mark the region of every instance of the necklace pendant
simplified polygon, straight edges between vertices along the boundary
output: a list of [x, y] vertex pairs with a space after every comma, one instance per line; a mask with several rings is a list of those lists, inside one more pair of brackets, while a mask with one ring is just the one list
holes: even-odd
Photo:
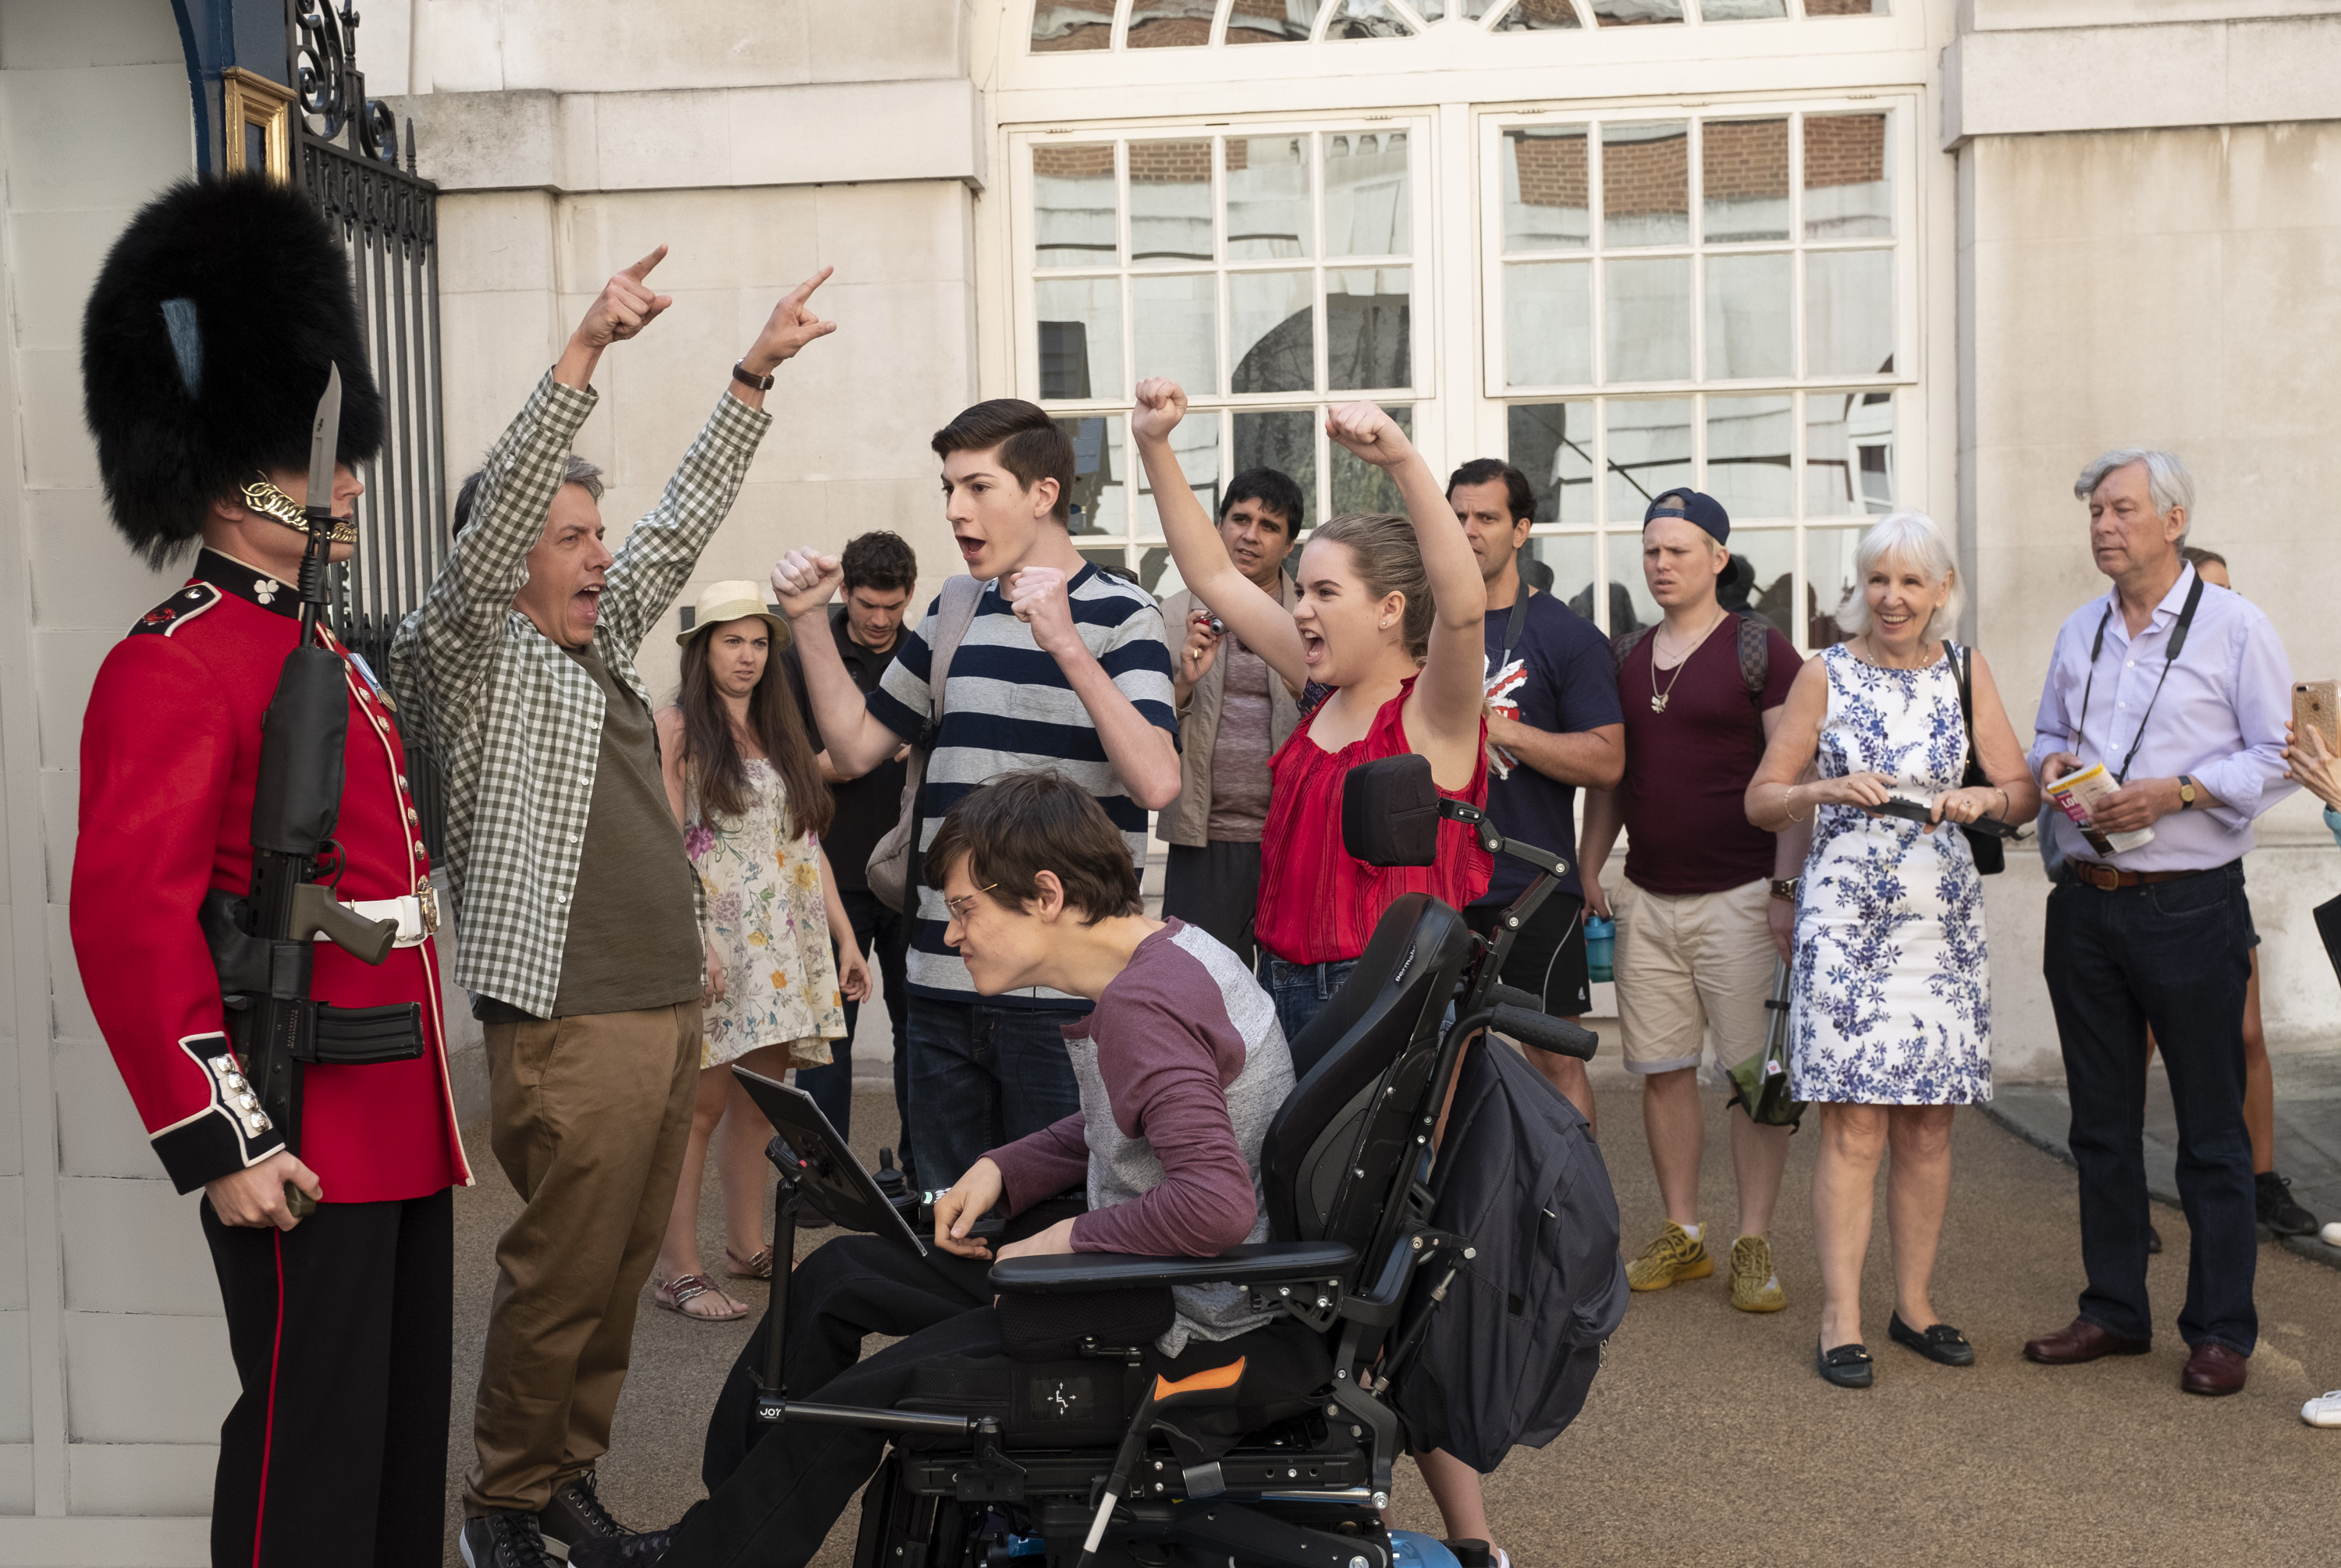
[[1653, 694], [1650, 700], [1650, 706], [1653, 713], [1663, 713], [1666, 708], [1668, 700], [1668, 694]]

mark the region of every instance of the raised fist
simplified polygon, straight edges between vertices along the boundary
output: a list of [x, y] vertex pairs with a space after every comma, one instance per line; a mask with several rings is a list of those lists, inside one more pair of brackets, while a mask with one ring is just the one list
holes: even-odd
[[838, 557], [802, 550], [790, 550], [772, 568], [771, 579], [776, 600], [784, 616], [792, 620], [820, 610], [826, 606], [842, 582], [842, 568]]
[[1131, 422], [1134, 440], [1165, 440], [1181, 421], [1187, 408], [1187, 398], [1182, 389], [1170, 378], [1151, 377], [1141, 381], [1136, 389], [1136, 404]]

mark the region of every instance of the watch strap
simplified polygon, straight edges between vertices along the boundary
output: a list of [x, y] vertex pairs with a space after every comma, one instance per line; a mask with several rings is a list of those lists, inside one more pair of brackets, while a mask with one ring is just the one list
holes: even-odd
[[776, 372], [760, 376], [749, 372], [744, 365], [744, 362], [739, 362], [732, 367], [732, 380], [761, 392], [768, 392], [776, 383]]

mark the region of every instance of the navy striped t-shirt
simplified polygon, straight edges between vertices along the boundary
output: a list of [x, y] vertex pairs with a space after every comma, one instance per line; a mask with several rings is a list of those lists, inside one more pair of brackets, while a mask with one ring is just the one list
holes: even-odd
[[[942, 720], [921, 795], [919, 844], [922, 856], [943, 816], [959, 799], [1000, 774], [1025, 769], [1052, 769], [1092, 794], [1122, 834], [1139, 868], [1147, 853], [1148, 816], [1110, 763], [1093, 722], [1052, 656], [1040, 649], [996, 581], [987, 586], [950, 668]], [[1087, 564], [1066, 586], [1072, 619], [1091, 655], [1141, 716], [1175, 738], [1172, 669], [1159, 608], [1143, 590]], [[931, 649], [941, 600], [937, 598], [866, 700], [869, 711], [907, 741], [918, 739], [931, 710]], [[940, 890], [921, 886], [906, 967], [909, 989], [930, 997], [970, 1002], [977, 996], [963, 963], [943, 941], [948, 918]], [[1041, 987], [989, 1000], [1001, 1006], [1046, 1006], [1087, 1010], [1087, 1000]]]

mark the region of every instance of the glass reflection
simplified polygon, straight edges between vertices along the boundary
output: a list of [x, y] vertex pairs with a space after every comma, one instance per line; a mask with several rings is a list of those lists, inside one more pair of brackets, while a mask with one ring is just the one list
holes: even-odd
[[1225, 42], [1231, 45], [1308, 40], [1322, 0], [1234, 0], [1226, 29]]
[[1808, 576], [1805, 597], [1806, 646], [1815, 651], [1848, 639], [1836, 619], [1837, 611], [1859, 591], [1856, 576], [1856, 551], [1865, 527], [1808, 528], [1804, 536]]
[[1133, 143], [1128, 148], [1132, 263], [1213, 260], [1211, 189], [1211, 144], [1207, 140]]
[[1071, 533], [1124, 535], [1128, 518], [1121, 417], [1099, 415], [1061, 418], [1053, 421], [1073, 443], [1075, 476], [1070, 499]]
[[1511, 263], [1503, 268], [1504, 283], [1506, 380], [1510, 386], [1585, 384], [1592, 380], [1589, 262]]
[[1515, 404], [1507, 409], [1507, 460], [1527, 475], [1539, 499], [1534, 519], [1539, 523], [1585, 523], [1594, 521], [1598, 512], [1593, 485], [1596, 442], [1593, 427], [1593, 404], [1589, 401]]
[[1508, 252], [1582, 250], [1589, 243], [1589, 174], [1587, 130], [1581, 125], [1545, 127], [1517, 127], [1507, 130], [1503, 143], [1504, 249]]
[[1710, 244], [1786, 240], [1789, 237], [1789, 125], [1784, 118], [1756, 121], [1707, 121], [1701, 127], [1702, 203], [1702, 236]]
[[1029, 44], [1033, 52], [1069, 52], [1108, 49], [1111, 44], [1115, 0], [1036, 0]]
[[1216, 0], [1134, 0], [1126, 34], [1127, 47], [1200, 46], [1207, 44], [1217, 6]]
[[1117, 395], [1124, 386], [1121, 364], [1119, 281], [1109, 279], [1041, 279], [1034, 283], [1039, 335], [1041, 394], [1043, 399], [1085, 399]]
[[1793, 373], [1791, 325], [1792, 258], [1787, 253], [1748, 255], [1709, 255], [1705, 263], [1706, 311], [1706, 374], [1712, 379], [1788, 377]]
[[1599, 624], [1601, 618], [1595, 615], [1598, 571], [1598, 537], [1591, 534], [1534, 536], [1518, 561], [1521, 574], [1540, 591], [1553, 595], [1576, 613]]
[[1733, 519], [1788, 518], [1793, 515], [1793, 415], [1790, 397], [1736, 398], [1708, 397], [1706, 406], [1706, 491], [1719, 500]]
[[1225, 144], [1225, 194], [1228, 255], [1233, 261], [1303, 258], [1312, 253], [1308, 137], [1288, 136], [1230, 137]]
[[[1220, 422], [1216, 412], [1190, 412], [1172, 432], [1170, 444], [1190, 486], [1207, 511], [1216, 517], [1221, 478], [1219, 460]], [[1136, 532], [1141, 539], [1160, 539], [1162, 535], [1159, 509], [1141, 464], [1137, 466], [1136, 477], [1140, 488], [1136, 504]]]
[[1700, 15], [1703, 21], [1709, 22], [1779, 18], [1787, 15], [1786, 0], [1700, 0]]
[[1404, 132], [1375, 133], [1334, 134], [1322, 137], [1326, 255], [1405, 255], [1410, 253], [1410, 203], [1409, 199], [1409, 139]]
[[1412, 36], [1413, 29], [1383, 0], [1339, 0], [1324, 36], [1328, 39], [1363, 39]]
[[1215, 279], [1209, 274], [1138, 277], [1132, 280], [1132, 321], [1137, 377], [1161, 375], [1176, 381], [1191, 393], [1211, 394], [1219, 390], [1216, 352], [1217, 311]]
[[1796, 537], [1793, 529], [1746, 530], [1734, 526], [1728, 542], [1731, 559], [1718, 582], [1718, 603], [1727, 610], [1751, 610], [1793, 642], [1796, 636], [1794, 583]]
[[1892, 510], [1896, 499], [1895, 414], [1891, 392], [1880, 392], [1811, 393], [1806, 398], [1805, 512], [1809, 517], [1880, 514]]
[[1685, 243], [1689, 240], [1688, 126], [1684, 121], [1605, 124], [1602, 135], [1604, 244], [1610, 247]]
[[[1355, 511], [1404, 513], [1403, 501], [1388, 471], [1367, 463], [1329, 441], [1330, 515]], [[1412, 432], [1412, 407], [1400, 404], [1386, 410], [1410, 439]]]
[[1405, 387], [1410, 385], [1410, 268], [1329, 269], [1325, 274], [1329, 390], [1335, 392]]
[[1230, 389], [1235, 393], [1313, 392], [1315, 384], [1311, 273], [1238, 273], [1228, 275], [1231, 366]]
[[1608, 484], [1607, 509], [1610, 521], [1639, 525], [1650, 500], [1669, 489], [1692, 485], [1692, 402], [1687, 399], [1619, 400], [1606, 403]]
[[1114, 147], [1110, 144], [1045, 145], [1033, 148], [1036, 264], [1045, 267], [1112, 264], [1118, 258]]
[[1888, 251], [1811, 252], [1806, 254], [1805, 322], [1806, 374], [1811, 377], [1881, 374], [1892, 372], [1895, 343], [1893, 255]]
[[1886, 114], [1806, 116], [1804, 123], [1804, 232], [1808, 240], [1839, 240], [1891, 236], [1893, 229]]
[[[1314, 508], [1317, 499], [1316, 428], [1320, 421], [1313, 410], [1239, 411], [1232, 414], [1233, 433], [1230, 471], [1232, 475], [1260, 467], [1273, 468], [1294, 479], [1304, 497], [1304, 508]], [[1296, 536], [1311, 525], [1314, 519], [1306, 516], [1293, 521]]]
[[1685, 380], [1692, 376], [1691, 260], [1686, 256], [1609, 261], [1606, 267], [1604, 318], [1606, 379], [1610, 382]]
[[1682, 0], [1591, 0], [1591, 5], [1598, 25], [1604, 26], [1644, 25], [1683, 22], [1684, 17]]
[[1571, 0], [1519, 0], [1518, 4], [1497, 23], [1494, 31], [1568, 30], [1582, 27]]
[[1804, 14], [1808, 18], [1817, 17], [1883, 15], [1889, 14], [1889, 0], [1803, 0]]
[[1658, 624], [1663, 615], [1648, 588], [1641, 560], [1641, 536], [1638, 530], [1613, 531], [1605, 535], [1608, 581], [1606, 632], [1614, 638]]

